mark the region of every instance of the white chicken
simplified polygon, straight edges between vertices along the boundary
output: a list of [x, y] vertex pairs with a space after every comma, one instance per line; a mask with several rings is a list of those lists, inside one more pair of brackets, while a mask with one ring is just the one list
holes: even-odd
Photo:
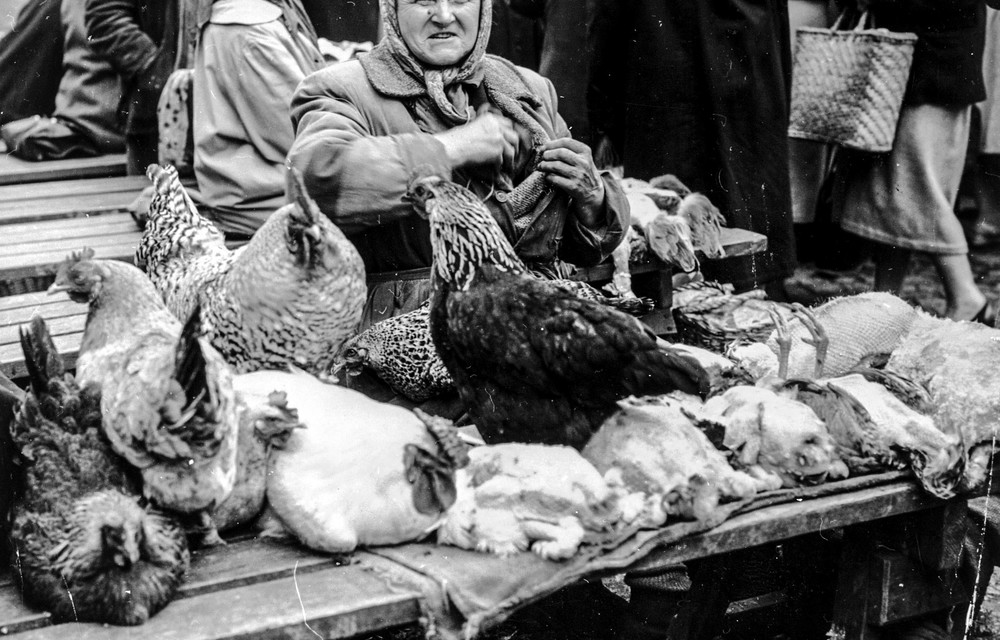
[[233, 385], [248, 402], [265, 401], [276, 391], [283, 393], [304, 428], [293, 430], [282, 448], [271, 450], [268, 461], [267, 498], [271, 508], [285, 528], [307, 546], [325, 552], [350, 552], [360, 545], [395, 544], [422, 538], [436, 527], [441, 516], [455, 499], [454, 467], [463, 463], [465, 450], [448, 422], [370, 399], [355, 391], [326, 383], [305, 372], [262, 371], [237, 376]]

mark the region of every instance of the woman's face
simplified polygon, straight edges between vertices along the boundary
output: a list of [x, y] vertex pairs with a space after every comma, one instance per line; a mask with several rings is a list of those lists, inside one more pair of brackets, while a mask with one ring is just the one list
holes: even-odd
[[478, 33], [481, 0], [397, 0], [397, 14], [400, 31], [406, 46], [421, 62], [432, 66], [443, 67], [455, 65], [465, 57], [474, 47]]

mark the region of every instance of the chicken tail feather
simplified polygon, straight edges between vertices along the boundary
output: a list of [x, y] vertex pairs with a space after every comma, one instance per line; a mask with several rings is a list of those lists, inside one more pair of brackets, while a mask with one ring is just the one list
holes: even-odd
[[295, 256], [297, 265], [304, 268], [310, 268], [322, 258], [322, 246], [324, 235], [320, 223], [322, 214], [317, 204], [309, 197], [301, 172], [289, 164], [286, 176], [286, 189], [289, 201], [294, 205], [288, 219], [288, 239], [290, 252]]
[[207, 398], [212, 402], [207, 377], [207, 365], [200, 341], [201, 331], [200, 307], [196, 307], [186, 322], [181, 333], [176, 349], [174, 378], [183, 390], [185, 398], [189, 399], [188, 405], [183, 412], [187, 416], [192, 405]]
[[32, 392], [39, 397], [49, 392], [51, 381], [62, 377], [65, 371], [63, 360], [56, 347], [42, 316], [34, 315], [31, 320], [29, 330], [25, 331], [23, 327], [19, 330], [21, 344]]

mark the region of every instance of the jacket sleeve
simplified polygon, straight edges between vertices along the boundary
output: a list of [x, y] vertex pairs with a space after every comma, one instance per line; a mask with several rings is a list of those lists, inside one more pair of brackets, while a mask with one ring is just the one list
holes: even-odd
[[413, 215], [413, 208], [401, 199], [417, 169], [428, 170], [450, 180], [452, 171], [445, 161], [445, 148], [435, 137], [425, 133], [408, 133], [392, 135], [373, 135], [364, 108], [356, 103], [358, 94], [350, 90], [349, 83], [335, 76], [336, 68], [330, 67], [306, 77], [296, 90], [292, 100], [292, 116], [296, 137], [289, 154], [289, 161], [301, 171], [310, 193], [324, 213], [348, 234]]
[[[584, 226], [572, 211], [567, 211], [563, 239], [559, 253], [563, 260], [579, 266], [592, 266], [600, 263], [607, 259], [624, 238], [624, 231], [630, 223], [630, 210], [627, 200], [616, 180], [607, 172], [601, 172], [601, 177], [605, 187], [605, 198], [599, 224], [595, 227]], [[558, 97], [553, 84], [549, 80], [544, 79], [548, 94], [546, 103], [548, 107], [555, 138], [572, 137], [568, 127], [563, 119], [558, 113]]]
[[157, 59], [158, 46], [140, 27], [140, 9], [139, 2], [135, 0], [86, 0], [85, 22], [91, 46], [98, 55], [110, 62], [128, 84], [133, 85], [140, 79], [156, 75], [147, 73]]

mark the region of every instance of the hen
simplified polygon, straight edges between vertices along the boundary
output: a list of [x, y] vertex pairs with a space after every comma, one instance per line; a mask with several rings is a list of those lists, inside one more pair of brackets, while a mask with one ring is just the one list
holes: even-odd
[[129, 625], [140, 624], [168, 603], [187, 568], [189, 557], [186, 538], [178, 525], [167, 517], [140, 507], [136, 471], [112, 451], [101, 430], [100, 393], [94, 386], [82, 388], [65, 370], [43, 321], [36, 315], [29, 332], [20, 334], [31, 383], [11, 430], [20, 458], [19, 496], [14, 508], [12, 568], [29, 603], [52, 613], [57, 621], [80, 620]]
[[579, 299], [558, 285], [531, 276], [484, 205], [469, 190], [435, 176], [416, 179], [406, 195], [430, 222], [433, 258], [432, 273], [433, 289], [430, 316], [432, 341], [486, 442], [517, 441], [582, 447], [601, 423], [617, 409], [616, 401], [627, 396], [664, 393], [677, 389], [693, 393], [707, 392], [706, 372], [687, 354], [660, 340], [635, 318], [598, 303]]
[[318, 375], [326, 373], [343, 342], [357, 330], [366, 296], [365, 274], [362, 260], [353, 245], [309, 198], [299, 174], [289, 167], [287, 187], [291, 203], [274, 212], [245, 246], [232, 252], [226, 248], [222, 234], [200, 215], [178, 179], [174, 168], [151, 165], [146, 172], [156, 187], [148, 221], [136, 254], [136, 263], [147, 272], [169, 308], [179, 318], [186, 319], [200, 305], [203, 328], [211, 342], [238, 373], [270, 368], [280, 369], [291, 363]]
[[66, 291], [74, 301], [90, 304], [76, 369], [81, 384], [96, 384], [102, 391], [103, 425], [115, 451], [142, 470], [144, 494], [159, 506], [180, 512], [200, 515], [209, 535], [206, 541], [215, 541], [205, 511], [224, 500], [234, 486], [239, 413], [230, 368], [206, 339], [198, 335], [197, 311], [184, 326], [166, 307], [147, 277], [136, 268], [123, 262], [92, 259], [92, 251], [72, 255], [60, 268], [50, 291]]
[[293, 430], [284, 446], [271, 452], [268, 461], [267, 500], [283, 526], [309, 547], [328, 552], [351, 552], [359, 545], [397, 544], [423, 537], [437, 525], [442, 513], [455, 501], [454, 468], [465, 464], [465, 447], [448, 421], [375, 401], [355, 391], [324, 382], [304, 372], [263, 371], [236, 376], [236, 388], [249, 401], [265, 399], [276, 390], [283, 392], [305, 428]]
[[[345, 370], [348, 376], [358, 376], [364, 368], [370, 369], [396, 392], [415, 402], [421, 402], [454, 389], [454, 385], [450, 375], [436, 352], [430, 335], [428, 302], [411, 312], [383, 320], [345, 342], [334, 361], [333, 373]], [[568, 280], [552, 280], [557, 284], [581, 299], [590, 300], [621, 310], [632, 315], [641, 315], [653, 309], [653, 301], [649, 298], [624, 295], [607, 296], [585, 282]]]

